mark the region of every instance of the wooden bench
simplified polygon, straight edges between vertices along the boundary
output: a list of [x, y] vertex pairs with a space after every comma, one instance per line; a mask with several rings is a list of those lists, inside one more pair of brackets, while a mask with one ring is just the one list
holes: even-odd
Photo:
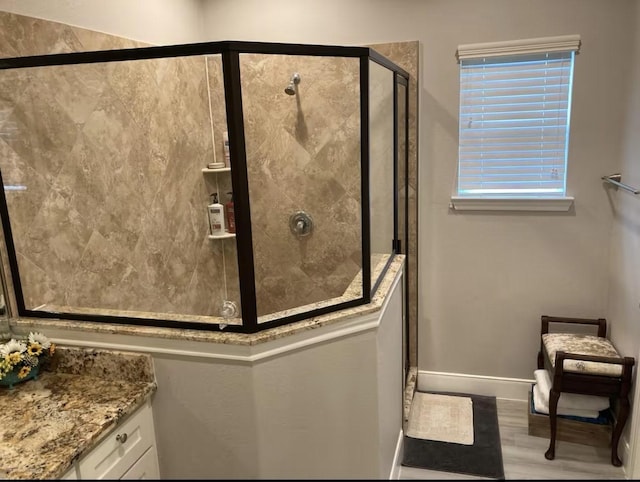
[[[628, 394], [631, 386], [631, 376], [635, 360], [631, 357], [621, 357], [607, 337], [606, 319], [565, 318], [564, 317], [541, 316], [541, 331], [540, 350], [538, 356], [538, 368], [549, 370], [552, 382], [549, 399], [550, 445], [544, 456], [549, 460], [554, 460], [557, 428], [557, 406], [561, 392], [600, 396], [609, 396], [612, 410], [617, 402], [617, 418], [611, 435], [611, 461], [614, 466], [621, 466], [622, 462], [618, 455], [618, 445], [621, 434], [628, 417], [630, 409]], [[561, 332], [549, 332], [550, 323], [575, 326], [580, 325], [588, 325], [593, 328], [597, 327], [597, 335]]]

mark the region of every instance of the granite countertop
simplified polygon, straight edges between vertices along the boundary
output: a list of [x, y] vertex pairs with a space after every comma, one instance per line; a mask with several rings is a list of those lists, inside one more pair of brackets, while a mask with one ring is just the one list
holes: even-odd
[[139, 407], [156, 389], [156, 385], [151, 355], [105, 350], [59, 347], [47, 370], [42, 371], [36, 380], [30, 380], [17, 385], [12, 389], [0, 386], [0, 479], [56, 479], [62, 477], [71, 467], [73, 462], [89, 451], [106, 431], [127, 415]]

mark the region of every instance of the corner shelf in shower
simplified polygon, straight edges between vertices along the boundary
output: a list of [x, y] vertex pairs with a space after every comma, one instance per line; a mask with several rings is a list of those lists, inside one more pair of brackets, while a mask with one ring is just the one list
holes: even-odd
[[[214, 240], [215, 239], [226, 239], [235, 238], [237, 234], [233, 233], [226, 232], [220, 235], [216, 235], [208, 234], [208, 239]], [[229, 167], [222, 168], [217, 168], [213, 169], [207, 168], [202, 168], [201, 170], [203, 174], [212, 173], [230, 172], [231, 168]]]
[[235, 238], [237, 234], [233, 233], [225, 233], [221, 235], [213, 235], [209, 234], [208, 237], [210, 239], [222, 239]]

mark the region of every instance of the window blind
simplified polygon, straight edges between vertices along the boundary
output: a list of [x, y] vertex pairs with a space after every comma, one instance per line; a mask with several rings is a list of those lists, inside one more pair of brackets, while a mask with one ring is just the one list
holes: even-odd
[[566, 189], [566, 174], [574, 53], [573, 51], [531, 52], [520, 55], [507, 55], [460, 59], [460, 97], [458, 195], [477, 197], [541, 197], [564, 196]]

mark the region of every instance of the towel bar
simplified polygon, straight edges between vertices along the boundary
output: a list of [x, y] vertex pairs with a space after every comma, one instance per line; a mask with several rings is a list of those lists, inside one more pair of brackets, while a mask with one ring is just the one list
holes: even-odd
[[617, 173], [618, 174], [614, 174], [607, 176], [603, 176], [601, 179], [615, 185], [616, 186], [626, 190], [636, 195], [640, 194], [640, 190], [639, 190], [621, 182], [621, 174]]

